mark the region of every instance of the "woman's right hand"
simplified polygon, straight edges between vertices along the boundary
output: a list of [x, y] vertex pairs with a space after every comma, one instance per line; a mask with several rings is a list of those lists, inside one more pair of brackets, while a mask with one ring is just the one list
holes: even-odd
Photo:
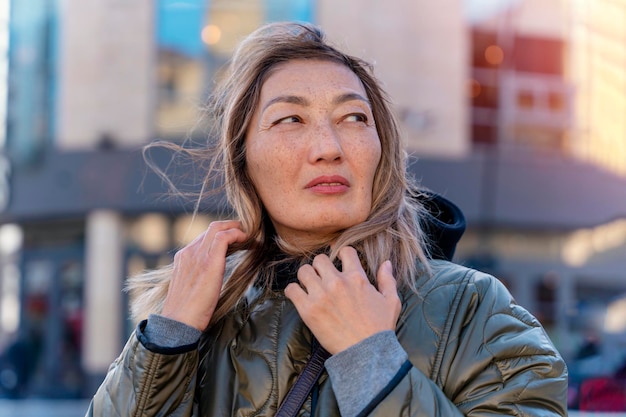
[[193, 241], [175, 254], [173, 265], [173, 273], [161, 315], [186, 324], [202, 331], [207, 327], [215, 309], [221, 292], [225, 272], [226, 256], [229, 245], [238, 242], [242, 242], [248, 237], [241, 229], [241, 222], [232, 221], [216, 221], [211, 223], [206, 231], [201, 234]]

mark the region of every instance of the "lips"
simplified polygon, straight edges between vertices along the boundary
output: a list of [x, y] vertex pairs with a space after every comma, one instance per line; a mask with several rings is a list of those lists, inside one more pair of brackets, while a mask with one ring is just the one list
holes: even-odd
[[329, 176], [320, 176], [310, 181], [305, 188], [314, 193], [320, 195], [337, 195], [346, 193], [350, 187], [349, 181], [344, 177], [337, 175], [333, 175]]
[[321, 176], [314, 179], [309, 182], [305, 187], [306, 188], [332, 187], [341, 187], [346, 188], [350, 186], [349, 181], [343, 177], [338, 175], [333, 175], [331, 176]]

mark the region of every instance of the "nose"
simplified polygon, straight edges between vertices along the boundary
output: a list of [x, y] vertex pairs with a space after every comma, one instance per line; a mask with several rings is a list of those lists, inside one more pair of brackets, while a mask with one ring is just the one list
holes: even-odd
[[310, 159], [312, 163], [323, 161], [331, 162], [341, 160], [343, 156], [343, 151], [339, 134], [330, 122], [323, 122], [325, 123], [320, 123], [313, 129], [312, 136], [310, 139]]

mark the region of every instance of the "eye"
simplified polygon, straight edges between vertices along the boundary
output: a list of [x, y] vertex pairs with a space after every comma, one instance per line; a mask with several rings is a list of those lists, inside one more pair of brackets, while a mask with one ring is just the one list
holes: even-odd
[[272, 123], [272, 125], [284, 124], [297, 123], [302, 122], [302, 120], [300, 117], [291, 115], [293, 116], [288, 116], [277, 120]]
[[358, 122], [367, 123], [368, 121], [368, 116], [362, 113], [354, 113], [347, 115], [344, 119], [345, 121], [352, 122]]

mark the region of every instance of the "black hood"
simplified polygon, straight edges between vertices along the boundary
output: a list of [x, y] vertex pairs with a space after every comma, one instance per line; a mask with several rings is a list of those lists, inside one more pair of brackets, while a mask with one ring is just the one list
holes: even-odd
[[435, 193], [420, 191], [416, 197], [426, 209], [429, 214], [423, 221], [422, 226], [428, 237], [429, 242], [430, 258], [435, 259], [446, 260], [451, 261], [454, 255], [456, 247], [466, 228], [466, 223], [465, 218], [460, 208], [449, 200]]

